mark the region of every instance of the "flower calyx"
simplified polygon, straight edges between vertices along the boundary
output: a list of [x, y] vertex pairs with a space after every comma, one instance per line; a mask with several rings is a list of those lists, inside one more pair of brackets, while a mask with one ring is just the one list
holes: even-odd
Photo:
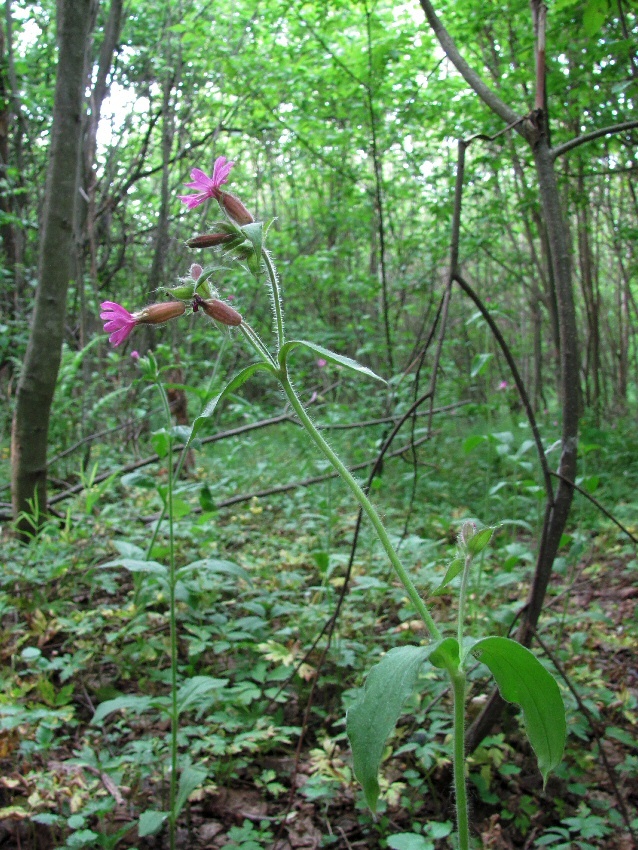
[[242, 324], [242, 316], [228, 304], [216, 298], [205, 299], [196, 293], [193, 300], [192, 305], [193, 312], [197, 312], [201, 308], [204, 313], [214, 320], [226, 325], [235, 327]]

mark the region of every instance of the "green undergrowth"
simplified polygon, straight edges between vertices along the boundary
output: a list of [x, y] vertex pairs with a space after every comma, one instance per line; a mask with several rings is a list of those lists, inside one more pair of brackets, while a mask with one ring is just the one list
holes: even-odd
[[[430, 670], [408, 706], [382, 768], [382, 799], [376, 820], [368, 813], [353, 774], [343, 720], [367, 669], [391, 647], [427, 639], [370, 530], [364, 524], [340, 612], [328, 645], [326, 630], [346, 581], [357, 514], [333, 479], [265, 497], [250, 494], [326, 472], [294, 424], [286, 423], [200, 448], [176, 489], [176, 567], [197, 563], [178, 581], [179, 673], [187, 706], [181, 718], [180, 753], [206, 772], [179, 820], [182, 846], [270, 848], [278, 833], [294, 848], [313, 835], [317, 846], [345, 848], [355, 844], [411, 850], [448, 847], [453, 818], [449, 763], [450, 703], [443, 679]], [[143, 562], [162, 500], [155, 486], [166, 482], [165, 462], [86, 489], [25, 548], [6, 535], [0, 597], [3, 661], [0, 700], [0, 839], [28, 848], [160, 847], [159, 838], [138, 838], [137, 821], [142, 811], [161, 810], [167, 799], [166, 717], [160, 708], [169, 688], [168, 603], [162, 582], [152, 571], [104, 565], [120, 557]], [[616, 782], [635, 829], [638, 756], [634, 736], [638, 699], [635, 671], [638, 563], [631, 539], [583, 497], [579, 496], [563, 543], [542, 622], [543, 663], [558, 674], [569, 717], [568, 748], [563, 762], [544, 790], [531, 752], [520, 733], [519, 718], [511, 712], [470, 758], [473, 820], [485, 846], [620, 848], [627, 829], [613, 789]], [[481, 556], [469, 600], [470, 631], [508, 635], [527, 594], [541, 514], [538, 471], [528, 427], [504, 411], [497, 420], [478, 408], [435, 419], [435, 439], [386, 462], [371, 490], [419, 590], [438, 585], [453, 554], [462, 519], [500, 526], [491, 547]], [[635, 533], [635, 438], [622, 431], [583, 428], [580, 483]], [[319, 407], [315, 414], [335, 447], [354, 465], [374, 456], [383, 433], [378, 428], [343, 431], [329, 428], [343, 412]], [[488, 692], [480, 667], [471, 673], [471, 712], [478, 713]], [[435, 617], [444, 622], [456, 600], [452, 592], [431, 601]], [[166, 563], [168, 548], [165, 522], [149, 555], [154, 562]], [[557, 432], [552, 420], [540, 425], [551, 464]], [[124, 459], [105, 444], [98, 455], [102, 466]], [[218, 503], [238, 493], [246, 499], [222, 509]], [[241, 403], [228, 416], [242, 422]]]

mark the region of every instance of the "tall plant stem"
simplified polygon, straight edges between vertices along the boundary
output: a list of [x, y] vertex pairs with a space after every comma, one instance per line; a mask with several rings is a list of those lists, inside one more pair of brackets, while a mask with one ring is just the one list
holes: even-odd
[[383, 547], [396, 573], [418, 613], [424, 622], [432, 638], [439, 641], [441, 633], [402, 564], [374, 507], [357, 481], [324, 439], [304, 409], [289, 379], [285, 366], [279, 371], [279, 377], [287, 397], [305, 429], [315, 444], [328, 459], [344, 481], [372, 524]]
[[459, 850], [469, 850], [469, 819], [467, 793], [465, 777], [465, 747], [464, 734], [466, 677], [464, 672], [460, 669], [449, 670], [453, 692], [454, 714], [454, 724], [453, 733], [454, 737], [453, 760], [453, 767]]
[[173, 489], [173, 443], [170, 431], [172, 424], [170, 405], [163, 386], [158, 380], [157, 385], [161, 396], [166, 418], [169, 436], [168, 453], [168, 488], [167, 497], [169, 528], [169, 600], [171, 687], [170, 767], [169, 804], [169, 836], [170, 850], [176, 850], [176, 825], [175, 808], [177, 789], [178, 751], [178, 720], [177, 703], [178, 653], [176, 603], [176, 580], [174, 534]]

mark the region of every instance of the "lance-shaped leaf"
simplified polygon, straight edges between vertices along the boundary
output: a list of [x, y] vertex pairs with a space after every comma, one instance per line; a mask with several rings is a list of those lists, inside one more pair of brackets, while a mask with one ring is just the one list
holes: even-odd
[[531, 652], [516, 641], [503, 637], [493, 636], [478, 640], [471, 650], [492, 672], [502, 697], [507, 701], [521, 705], [527, 735], [537, 757], [539, 769], [545, 784], [549, 773], [561, 762], [566, 736], [566, 721], [564, 704], [556, 681]]
[[240, 387], [258, 370], [265, 370], [275, 374], [275, 368], [264, 362], [258, 362], [250, 365], [242, 370], [235, 376], [230, 381], [219, 394], [209, 401], [202, 412], [195, 420], [189, 440], [189, 446], [196, 435], [206, 420], [212, 417], [220, 403], [231, 393]]
[[390, 650], [379, 663], [370, 669], [363, 691], [347, 712], [346, 727], [353, 755], [354, 772], [364, 791], [368, 806], [375, 813], [380, 790], [378, 780], [378, 772], [386, 741], [394, 729], [406, 699], [413, 693], [421, 666], [434, 647], [403, 646]]
[[227, 684], [229, 680], [216, 678], [208, 676], [195, 676], [186, 680], [178, 690], [176, 699], [177, 703], [178, 713], [185, 711], [191, 704], [195, 703], [212, 691], [224, 688]]
[[119, 697], [102, 702], [97, 708], [91, 721], [92, 724], [98, 724], [107, 716], [115, 711], [124, 709], [129, 710], [135, 714], [139, 714], [149, 709], [152, 705], [153, 698], [149, 696], [124, 695]]
[[138, 833], [140, 837], [154, 835], [158, 833], [169, 816], [168, 812], [153, 810], [147, 810], [141, 814], [138, 823]]
[[174, 817], [178, 816], [187, 801], [189, 796], [204, 782], [207, 776], [207, 772], [205, 768], [193, 766], [187, 763], [181, 772], [174, 810]]
[[244, 581], [252, 587], [252, 579], [248, 571], [233, 562], [221, 559], [206, 558], [195, 561], [182, 567], [177, 570], [177, 576], [181, 578], [186, 578], [190, 572], [199, 572], [222, 573], [234, 576]]
[[285, 364], [287, 356], [294, 347], [301, 346], [313, 352], [326, 360], [366, 375], [384, 383], [386, 383], [384, 379], [377, 375], [370, 369], [360, 364], [356, 361], [346, 356], [337, 354], [321, 346], [311, 342], [303, 340], [291, 340], [283, 345], [279, 352], [279, 360], [282, 365]]
[[464, 565], [464, 559], [457, 555], [448, 566], [444, 577], [438, 587], [433, 591], [431, 595], [434, 596], [444, 593], [447, 586], [452, 580], [462, 572]]

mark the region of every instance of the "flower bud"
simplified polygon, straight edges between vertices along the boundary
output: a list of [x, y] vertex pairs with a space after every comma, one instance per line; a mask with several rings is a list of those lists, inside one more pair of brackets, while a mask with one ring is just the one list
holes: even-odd
[[242, 318], [240, 314], [227, 304], [217, 298], [203, 299], [198, 295], [196, 295], [193, 304], [193, 311], [196, 312], [201, 307], [204, 312], [210, 317], [215, 320], [229, 326], [239, 326], [242, 322]]
[[197, 282], [203, 271], [202, 265], [195, 263], [190, 266], [190, 274], [194, 282]]
[[134, 317], [137, 323], [155, 324], [159, 324], [178, 317], [184, 314], [185, 310], [185, 304], [180, 301], [171, 301], [167, 302], [154, 304], [148, 306], [134, 315]]
[[230, 233], [210, 233], [193, 237], [186, 242], [187, 247], [192, 248], [200, 248], [213, 247], [227, 243], [236, 238], [234, 234]]
[[220, 191], [218, 200], [230, 217], [232, 219], [240, 225], [246, 225], [254, 222], [254, 218], [237, 197], [224, 191]]

